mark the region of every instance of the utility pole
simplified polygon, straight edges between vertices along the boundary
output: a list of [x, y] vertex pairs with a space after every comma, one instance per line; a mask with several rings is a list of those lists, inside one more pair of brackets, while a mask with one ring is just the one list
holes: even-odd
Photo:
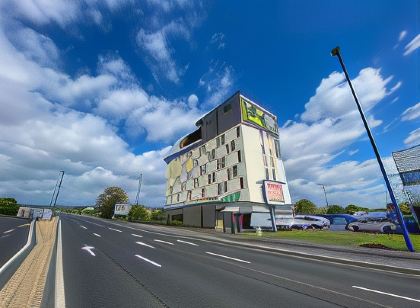
[[60, 177], [61, 175], [59, 183], [57, 190], [57, 191], [54, 202], [53, 207], [57, 206], [56, 205], [56, 204], [60, 190], [64, 174], [64, 171], [60, 171]]
[[50, 205], [49, 206], [51, 207], [53, 203], [53, 202], [56, 192], [57, 187], [60, 180], [60, 178], [58, 178], [55, 185], [52, 196], [50, 201]]
[[136, 198], [136, 204], [137, 206], [139, 202], [139, 198], [142, 182], [142, 173], [140, 173], [138, 184], [138, 188]]
[[414, 248], [412, 244], [400, 209], [397, 203], [382, 161], [380, 154], [378, 150], [373, 136], [370, 130], [369, 126], [362, 108], [359, 102], [356, 94], [350, 79], [342, 58], [340, 53], [340, 49], [341, 48], [337, 47], [331, 50], [331, 56], [337, 56], [346, 78], [352, 93], [354, 99], [363, 122], [378, 163], [381, 171], [392, 202], [393, 204], [401, 226], [406, 244], [407, 247], [410, 252], [414, 252]]
[[326, 204], [327, 209], [329, 206], [329, 205], [326, 192], [325, 185], [323, 184], [319, 184], [317, 185], [322, 186], [324, 193]]

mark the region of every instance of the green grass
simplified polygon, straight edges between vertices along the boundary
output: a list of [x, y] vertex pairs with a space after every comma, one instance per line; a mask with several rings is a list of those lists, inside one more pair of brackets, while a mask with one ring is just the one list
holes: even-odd
[[[398, 234], [379, 234], [344, 231], [339, 231], [315, 230], [317, 231], [308, 230], [304, 231], [300, 230], [291, 230], [293, 231], [264, 232], [262, 236], [258, 237], [255, 232], [251, 233], [242, 233], [241, 236], [255, 238], [273, 238], [295, 240], [303, 242], [324, 244], [329, 245], [352, 246], [359, 246], [363, 244], [380, 244], [392, 249], [398, 250], [407, 251], [403, 236]], [[420, 235], [409, 234], [416, 251], [420, 251]]]

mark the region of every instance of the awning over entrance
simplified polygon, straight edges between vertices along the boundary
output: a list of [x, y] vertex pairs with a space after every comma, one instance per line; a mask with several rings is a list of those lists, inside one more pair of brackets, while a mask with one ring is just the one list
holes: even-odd
[[244, 205], [240, 206], [234, 205], [228, 205], [220, 212], [228, 212], [244, 214], [259, 213], [269, 213], [269, 209], [263, 206], [251, 205]]

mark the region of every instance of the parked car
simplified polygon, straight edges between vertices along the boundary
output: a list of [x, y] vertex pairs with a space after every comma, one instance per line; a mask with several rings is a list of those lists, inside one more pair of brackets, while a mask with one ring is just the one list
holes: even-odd
[[317, 216], [323, 217], [329, 220], [330, 224], [330, 228], [328, 228], [332, 231], [345, 231], [348, 224], [357, 221], [357, 218], [353, 217], [352, 215], [346, 214], [322, 214], [324, 215], [319, 215]]
[[302, 219], [307, 222], [310, 223], [310, 227], [318, 229], [322, 229], [329, 228], [330, 226], [330, 221], [326, 218], [318, 216], [306, 215], [297, 215], [296, 214], [295, 219]]
[[357, 232], [360, 231], [364, 232], [387, 233], [393, 233], [397, 230], [397, 226], [386, 218], [361, 218], [361, 219], [355, 222], [348, 224], [347, 229], [351, 231]]

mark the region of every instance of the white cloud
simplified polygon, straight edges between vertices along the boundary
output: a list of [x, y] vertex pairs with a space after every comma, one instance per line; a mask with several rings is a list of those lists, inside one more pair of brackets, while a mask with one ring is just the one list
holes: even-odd
[[199, 82], [199, 86], [205, 89], [208, 95], [205, 101], [205, 105], [211, 106], [215, 106], [222, 103], [222, 102], [229, 97], [227, 96], [232, 94], [233, 87], [234, 83], [234, 77], [233, 68], [224, 64], [220, 65], [217, 63], [210, 66], [209, 70], [200, 78]]
[[408, 108], [402, 113], [401, 118], [402, 121], [406, 121], [415, 120], [420, 118], [420, 102], [416, 104], [415, 105]]
[[193, 94], [191, 94], [188, 98], [188, 104], [190, 108], [195, 108], [197, 107], [198, 99], [197, 95]]
[[219, 32], [218, 33], [214, 33], [211, 38], [210, 43], [216, 46], [218, 50], [219, 49], [224, 49], [225, 47], [225, 40], [224, 42], [225, 35], [223, 33]]
[[401, 31], [398, 38], [398, 42], [401, 42], [406, 36], [407, 35], [407, 31], [406, 30], [402, 30], [404, 31]]
[[420, 34], [419, 34], [409, 42], [405, 47], [404, 56], [406, 56], [412, 53], [417, 49], [420, 47]]
[[412, 146], [420, 144], [420, 128], [419, 128], [415, 130], [410, 132], [409, 135], [404, 141], [405, 144], [408, 145]]

